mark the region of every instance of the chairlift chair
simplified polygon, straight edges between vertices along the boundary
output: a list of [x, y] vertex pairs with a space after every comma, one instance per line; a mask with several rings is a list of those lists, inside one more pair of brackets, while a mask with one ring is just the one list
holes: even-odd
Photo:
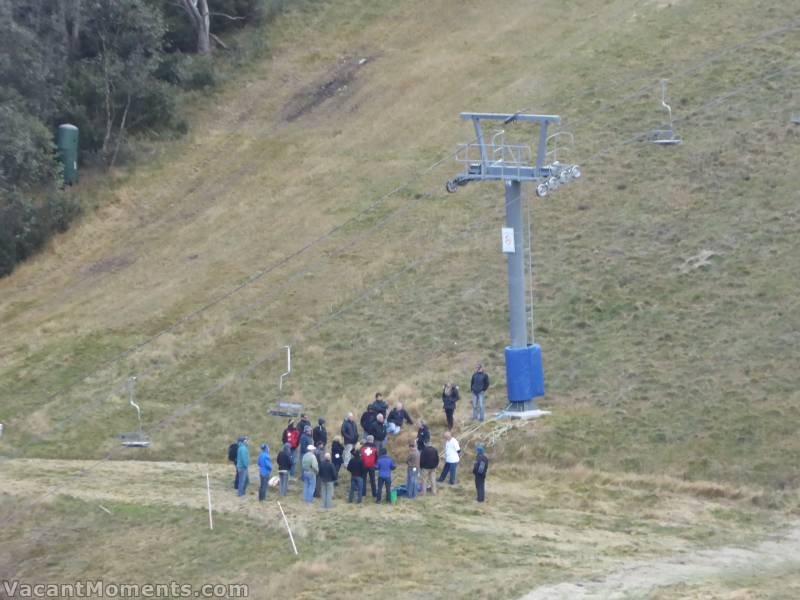
[[122, 446], [127, 447], [150, 447], [150, 440], [143, 432], [142, 428], [141, 411], [139, 405], [134, 402], [133, 397], [133, 388], [137, 378], [133, 376], [128, 379], [128, 386], [129, 404], [136, 409], [138, 422], [138, 432], [120, 434], [119, 436], [122, 441]]
[[661, 99], [661, 106], [667, 111], [668, 121], [668, 127], [665, 129], [657, 129], [649, 131], [647, 138], [649, 142], [659, 145], [677, 145], [682, 144], [682, 140], [674, 131], [672, 114], [670, 105], [666, 101], [666, 93], [667, 79], [661, 80], [661, 88], [662, 92]]
[[287, 359], [287, 364], [286, 371], [282, 373], [279, 379], [279, 387], [278, 398], [273, 406], [268, 410], [268, 414], [275, 416], [288, 417], [298, 417], [302, 413], [303, 407], [302, 403], [286, 402], [282, 400], [282, 389], [284, 380], [291, 374], [291, 346], [285, 346]]

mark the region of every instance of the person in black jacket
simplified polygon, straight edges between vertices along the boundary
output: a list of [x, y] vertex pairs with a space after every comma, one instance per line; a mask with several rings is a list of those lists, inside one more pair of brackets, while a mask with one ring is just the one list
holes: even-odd
[[293, 463], [293, 451], [289, 442], [283, 444], [282, 450], [278, 453], [277, 458], [280, 485], [279, 492], [279, 496], [286, 496], [288, 492], [288, 482], [290, 473]]
[[379, 452], [384, 446], [387, 435], [387, 429], [383, 415], [378, 413], [376, 419], [371, 428], [370, 433]]
[[479, 445], [476, 448], [476, 459], [473, 468], [473, 473], [475, 481], [477, 495], [476, 502], [484, 502], [485, 496], [485, 481], [489, 462], [484, 452], [483, 446]]
[[332, 458], [332, 462], [336, 470], [337, 476], [337, 480], [338, 478], [339, 471], [344, 461], [344, 447], [339, 436], [335, 436], [332, 443], [331, 450]]
[[376, 421], [377, 416], [377, 412], [372, 404], [370, 404], [365, 412], [361, 414], [360, 421], [362, 430], [362, 434], [364, 441], [366, 438], [370, 433], [373, 426]]
[[382, 394], [379, 391], [375, 396], [373, 403], [370, 405], [376, 413], [382, 414], [386, 419], [388, 409], [388, 405], [384, 399]]
[[438, 451], [434, 446], [427, 444], [422, 450], [420, 454], [420, 465], [422, 476], [422, 495], [425, 495], [429, 485], [433, 495], [436, 495], [436, 481], [435, 472], [439, 462], [439, 455]]
[[448, 430], [452, 430], [453, 426], [453, 414], [456, 408], [456, 404], [459, 399], [459, 391], [458, 386], [456, 386], [451, 383], [447, 383], [443, 388], [442, 397], [443, 407], [446, 418]]
[[365, 469], [360, 454], [360, 450], [355, 450], [346, 468], [351, 474], [351, 483], [348, 498], [348, 503], [353, 503], [354, 494], [357, 494], [357, 503], [362, 503], [363, 488], [364, 484]]
[[302, 433], [307, 426], [310, 430], [312, 427], [311, 422], [305, 413], [301, 413], [297, 426], [298, 430]]
[[407, 411], [403, 408], [403, 404], [401, 402], [397, 402], [394, 408], [390, 411], [386, 420], [386, 426], [388, 434], [399, 434], [404, 421], [413, 426], [413, 421], [410, 417]]
[[343, 465], [347, 466], [351, 457], [353, 449], [358, 440], [358, 428], [354, 420], [354, 416], [352, 412], [348, 413], [341, 426], [341, 432], [344, 445], [343, 460]]
[[471, 379], [470, 388], [472, 395], [472, 420], [478, 419], [483, 423], [485, 416], [485, 394], [489, 387], [490, 383], [488, 375], [484, 371], [482, 364], [478, 363], [476, 367]]
[[318, 418], [318, 426], [314, 428], [312, 432], [313, 442], [316, 447], [322, 442], [323, 447], [327, 445], [327, 440], [328, 436], [327, 431], [325, 427], [325, 418]]
[[417, 449], [421, 452], [430, 441], [430, 432], [428, 427], [426, 423], [423, 419], [420, 419], [420, 426], [418, 430], [416, 443], [417, 445]]
[[332, 463], [330, 453], [325, 453], [322, 461], [319, 466], [319, 474], [318, 479], [321, 483], [320, 484], [323, 501], [323, 508], [327, 509], [332, 507], [332, 502], [334, 490], [334, 485], [338, 478], [335, 467]]

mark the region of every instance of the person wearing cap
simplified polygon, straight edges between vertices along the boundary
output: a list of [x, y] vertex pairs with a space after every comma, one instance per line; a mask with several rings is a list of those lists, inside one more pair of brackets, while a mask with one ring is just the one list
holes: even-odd
[[482, 364], [478, 363], [473, 374], [471, 379], [470, 388], [472, 395], [472, 419], [483, 422], [485, 417], [485, 394], [489, 387], [490, 383], [488, 375], [484, 371]]
[[342, 424], [341, 429], [341, 433], [344, 445], [343, 462], [344, 466], [347, 467], [355, 445], [357, 443], [359, 434], [357, 425], [354, 419], [354, 414], [349, 411]]
[[485, 454], [483, 446], [479, 445], [476, 448], [476, 459], [473, 468], [473, 474], [475, 479], [475, 483], [477, 495], [476, 502], [484, 502], [485, 496], [485, 482], [489, 461]]
[[315, 446], [319, 446], [321, 442], [324, 448], [327, 445], [328, 435], [325, 425], [326, 422], [324, 418], [318, 418], [318, 426], [313, 429], [312, 435]]
[[288, 492], [288, 484], [290, 473], [294, 465], [292, 448], [289, 442], [283, 444], [283, 448], [278, 454], [277, 459], [279, 471], [279, 479], [280, 483], [279, 492], [279, 496], [286, 496]]
[[408, 443], [407, 470], [407, 475], [406, 486], [407, 496], [410, 500], [416, 498], [417, 492], [417, 481], [420, 468], [420, 453], [413, 441]]
[[328, 509], [332, 507], [332, 502], [334, 491], [334, 485], [337, 480], [336, 470], [332, 462], [330, 453], [325, 453], [322, 461], [319, 466], [319, 477], [323, 502], [323, 508]]
[[302, 478], [304, 485], [304, 491], [303, 498], [305, 502], [312, 503], [315, 489], [317, 476], [319, 472], [319, 465], [315, 453], [314, 445], [310, 444], [306, 447], [306, 451], [302, 459]]
[[268, 444], [264, 443], [260, 445], [261, 452], [258, 458], [259, 474], [260, 478], [259, 495], [259, 501], [263, 501], [266, 499], [266, 495], [268, 483], [272, 470], [272, 465], [269, 453]]
[[447, 431], [444, 435], [445, 443], [445, 465], [440, 474], [438, 482], [443, 482], [449, 473], [449, 485], [454, 485], [456, 481], [456, 472], [458, 464], [460, 460], [460, 447], [456, 438], [452, 436], [451, 432]]
[[239, 438], [239, 444], [237, 452], [237, 471], [239, 476], [238, 481], [239, 485], [237, 493], [240, 497], [245, 495], [246, 489], [249, 482], [248, 468], [249, 464], [249, 452], [247, 447], [248, 439], [245, 435]]

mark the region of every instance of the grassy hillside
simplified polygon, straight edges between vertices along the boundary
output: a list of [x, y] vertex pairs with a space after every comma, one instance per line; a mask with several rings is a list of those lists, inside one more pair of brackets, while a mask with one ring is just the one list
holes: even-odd
[[[630, 555], [748, 539], [797, 508], [800, 470], [797, 301], [800, 133], [788, 117], [800, 108], [797, 13], [785, 3], [614, 0], [605, 3], [505, 0], [499, 3], [432, 1], [341, 0], [298, 4], [268, 30], [272, 53], [215, 96], [191, 106], [191, 136], [154, 148], [150, 164], [85, 184], [102, 207], [0, 285], [0, 420], [6, 427], [0, 450], [5, 458], [136, 459], [222, 463], [229, 440], [242, 432], [275, 443], [285, 421], [267, 416], [283, 368], [282, 345], [294, 347], [287, 395], [337, 427], [345, 411], [362, 407], [377, 389], [404, 400], [441, 433], [440, 384], [449, 378], [466, 385], [474, 361], [483, 359], [495, 384], [488, 400], [492, 411], [505, 407], [502, 351], [507, 339], [505, 267], [496, 232], [503, 218], [502, 187], [486, 183], [446, 195], [442, 184], [459, 168], [447, 156], [473, 132], [456, 117], [461, 110], [556, 112], [577, 139], [570, 159], [582, 164], [585, 177], [543, 200], [533, 197], [537, 341], [543, 346], [551, 418], [503, 432], [491, 452], [498, 469], [492, 536], [479, 526], [488, 516], [438, 497], [429, 511], [402, 509], [413, 526], [396, 539], [376, 535], [374, 550], [387, 561], [419, 551], [431, 572], [401, 571], [390, 582], [402, 597], [415, 594], [401, 582], [417, 576], [432, 589], [447, 547], [414, 545], [419, 535], [471, 530], [475, 536], [450, 540], [471, 548], [452, 593], [491, 594], [469, 561], [503, 552], [503, 540], [488, 539], [524, 518], [549, 522], [556, 533], [520, 527], [519, 552], [538, 562], [489, 564], [500, 581], [515, 576], [503, 596], [605, 567]], [[343, 540], [337, 537], [348, 511], [300, 534], [315, 547], [315, 560], [276, 568], [288, 579], [326, 580]], [[137, 507], [136, 498], [118, 499], [128, 520], [113, 526], [145, 541], [158, 519], [197, 520], [200, 508], [173, 507], [153, 521], [148, 511], [171, 501], [166, 495]], [[135, 426], [124, 392], [130, 374], [138, 375], [137, 394], [154, 447], [137, 454], [118, 448], [114, 436]], [[658, 79], [666, 77], [683, 146], [664, 148], [641, 142], [644, 133], [660, 124]], [[44, 522], [87, 518], [85, 530], [99, 527], [92, 505], [75, 493], [38, 508]], [[607, 537], [592, 550], [574, 545], [588, 530], [647, 540], [615, 554]], [[66, 531], [10, 563], [20, 573], [30, 573], [36, 554], [70, 542]], [[559, 540], [543, 570], [535, 539], [549, 535]], [[277, 520], [276, 535], [255, 548], [287, 559]], [[352, 535], [387, 526], [385, 515], [369, 512]], [[230, 540], [253, 518], [231, 505]], [[48, 573], [76, 578], [85, 568], [55, 560]], [[680, 517], [661, 496], [693, 506]], [[520, 518], [519, 498], [542, 508]], [[222, 557], [205, 571], [230, 573]], [[203, 570], [194, 563], [180, 573], [196, 579]], [[1, 473], [30, 474], [4, 461]], [[336, 596], [347, 586], [338, 579], [328, 590]], [[466, 428], [467, 406], [460, 407], [457, 421]], [[186, 532], [186, 549], [202, 541]], [[588, 565], [593, 551], [607, 558]], [[706, 505], [718, 494], [724, 507]], [[464, 484], [456, 497], [471, 498]]]

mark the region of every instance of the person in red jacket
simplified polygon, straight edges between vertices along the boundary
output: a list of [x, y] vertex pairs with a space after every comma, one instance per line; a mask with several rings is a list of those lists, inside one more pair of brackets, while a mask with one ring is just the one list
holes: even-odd
[[376, 464], [378, 456], [378, 449], [374, 442], [374, 437], [368, 434], [367, 440], [361, 449], [361, 457], [364, 467], [365, 475], [363, 489], [363, 495], [366, 495], [366, 483], [367, 477], [369, 478], [372, 496], [377, 498], [377, 493], [375, 477]]
[[283, 433], [282, 442], [290, 444], [292, 456], [292, 463], [289, 475], [294, 476], [296, 471], [296, 466], [299, 461], [299, 444], [300, 432], [296, 427], [293, 420], [289, 420], [286, 428]]

